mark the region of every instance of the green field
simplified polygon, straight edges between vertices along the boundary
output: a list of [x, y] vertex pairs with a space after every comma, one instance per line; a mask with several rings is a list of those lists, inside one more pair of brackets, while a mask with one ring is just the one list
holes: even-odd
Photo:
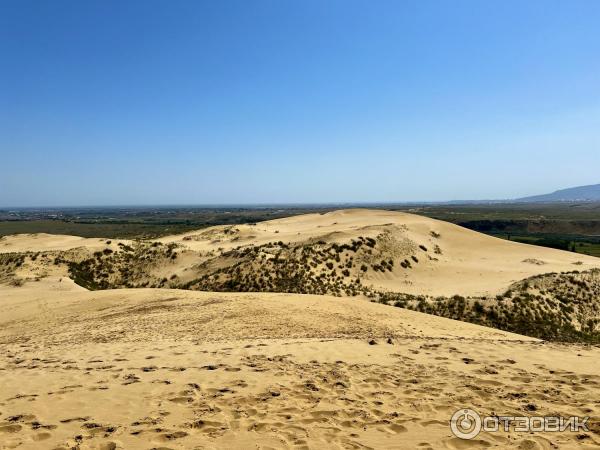
[[181, 233], [199, 228], [200, 225], [171, 224], [133, 223], [118, 223], [102, 222], [92, 223], [72, 222], [56, 220], [35, 220], [33, 221], [8, 221], [0, 222], [0, 236], [23, 233], [38, 233], [61, 234], [72, 235], [84, 237], [121, 238], [145, 238], [156, 237], [164, 235]]
[[581, 253], [587, 254], [593, 256], [600, 257], [600, 243], [595, 243], [581, 242], [577, 244], [576, 252]]
[[127, 209], [89, 208], [81, 209], [51, 210], [47, 211], [25, 210], [16, 212], [0, 211], [0, 237], [13, 234], [32, 233], [64, 234], [85, 237], [118, 238], [152, 238], [200, 229], [210, 226], [250, 223], [318, 211], [323, 211], [323, 209], [291, 208], [178, 208], [131, 208]]
[[494, 234], [494, 236], [504, 239], [533, 245], [537, 245], [569, 251], [597, 257], [600, 257], [600, 239], [596, 238], [583, 236], [545, 235], [518, 235]]
[[501, 203], [479, 204], [467, 204], [455, 205], [451, 204], [433, 205], [406, 205], [398, 206], [390, 205], [389, 209], [395, 209], [436, 218], [454, 223], [459, 222], [487, 220], [494, 221], [521, 220], [533, 221], [537, 220], [560, 221], [600, 221], [600, 203], [564, 203]]

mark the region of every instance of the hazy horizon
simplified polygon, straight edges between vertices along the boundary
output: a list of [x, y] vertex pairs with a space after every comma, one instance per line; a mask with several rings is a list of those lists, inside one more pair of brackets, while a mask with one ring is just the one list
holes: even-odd
[[[444, 199], [421, 201], [417, 200], [407, 201], [398, 200], [380, 201], [345, 201], [291, 202], [259, 202], [253, 203], [249, 202], [197, 203], [154, 203], [150, 202], [144, 203], [82, 204], [56, 204], [23, 206], [19, 205], [0, 205], [0, 210], [13, 209], [40, 209], [101, 208], [173, 208], [194, 208], [245, 207], [275, 207], [330, 206], [357, 206], [410, 205], [425, 205], [460, 204], [513, 203], [530, 196], [520, 196], [515, 198], [461, 199]], [[538, 194], [543, 195], [574, 188], [583, 188], [600, 186], [600, 182], [590, 185], [573, 186], [565, 187]]]
[[600, 28], [600, 3], [591, 1], [561, 2], [363, 2], [210, 2], [20, 1], [0, 4], [2, 68], [0, 72], [0, 150], [2, 158], [0, 208], [73, 206], [423, 203], [462, 200], [512, 199], [598, 182], [597, 169], [600, 165]]

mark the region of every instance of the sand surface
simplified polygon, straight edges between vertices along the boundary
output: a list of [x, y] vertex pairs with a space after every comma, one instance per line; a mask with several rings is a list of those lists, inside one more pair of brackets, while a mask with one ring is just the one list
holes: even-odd
[[[17, 270], [22, 285], [0, 284], [0, 449], [190, 449], [233, 448], [480, 449], [587, 449], [600, 448], [600, 347], [547, 343], [515, 334], [369, 302], [365, 298], [265, 293], [217, 293], [164, 289], [119, 289], [89, 292], [69, 279], [66, 267], [51, 262], [59, 253], [47, 253], [34, 260], [29, 256]], [[443, 222], [409, 214], [362, 210], [347, 210], [231, 227], [216, 227], [158, 240], [164, 243], [176, 243], [180, 256], [154, 271], [191, 273], [201, 259], [232, 248], [281, 241], [288, 243], [341, 242], [388, 233], [398, 245], [441, 247], [435, 258], [425, 258], [410, 271], [364, 275], [374, 287], [402, 292], [442, 295], [494, 293], [527, 276], [554, 271], [584, 270], [600, 266], [597, 258], [499, 240]], [[486, 415], [534, 415], [591, 416], [589, 433], [483, 433], [469, 442], [452, 436], [448, 422], [455, 411], [466, 406]], [[0, 238], [0, 253], [119, 250], [119, 241], [36, 234]]]
[[[94, 238], [85, 238], [76, 236], [64, 235], [55, 235], [43, 233], [34, 233], [32, 234], [19, 234], [0, 237], [0, 253], [21, 252], [37, 252], [67, 250], [82, 247], [86, 247], [92, 249], [99, 249], [105, 247], [106, 239]], [[127, 241], [114, 241], [117, 242], [129, 242]]]
[[600, 412], [600, 348], [551, 344], [509, 333], [368, 302], [364, 299], [276, 294], [231, 294], [149, 289], [84, 292], [73, 290], [45, 292], [42, 282], [0, 291], [0, 448], [186, 449], [191, 448], [386, 448], [412, 449], [465, 448], [599, 448], [600, 422], [592, 422], [592, 431], [582, 436], [571, 433], [487, 433], [470, 442], [452, 437], [447, 422], [454, 411], [463, 405], [485, 413], [521, 415], [536, 413], [597, 416]]

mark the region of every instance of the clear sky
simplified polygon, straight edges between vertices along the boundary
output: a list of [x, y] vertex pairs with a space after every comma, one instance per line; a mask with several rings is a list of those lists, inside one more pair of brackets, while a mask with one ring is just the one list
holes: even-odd
[[218, 1], [0, 0], [0, 206], [406, 201], [507, 198], [543, 193], [564, 187], [600, 183], [600, 1], [492, 1], [268, 0]]

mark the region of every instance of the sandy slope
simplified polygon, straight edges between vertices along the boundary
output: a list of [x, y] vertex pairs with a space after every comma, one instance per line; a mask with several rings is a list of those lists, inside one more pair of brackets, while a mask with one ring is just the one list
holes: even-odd
[[33, 234], [22, 234], [0, 237], [0, 253], [19, 252], [36, 252], [66, 250], [82, 247], [86, 247], [93, 250], [100, 249], [106, 247], [106, 239], [94, 238], [85, 238], [76, 236], [62, 235], [55, 235], [43, 233], [35, 233]]
[[[392, 257], [397, 261], [393, 272], [382, 273], [371, 270], [364, 275], [355, 268], [352, 277], [361, 275], [364, 285], [396, 292], [449, 296], [457, 294], [468, 296], [493, 296], [506, 290], [511, 283], [541, 273], [584, 270], [600, 266], [600, 259], [578, 254], [502, 240], [469, 230], [449, 223], [411, 214], [378, 210], [354, 209], [321, 214], [310, 214], [263, 222], [252, 225], [219, 226], [180, 235], [157, 239], [163, 243], [176, 243], [179, 247], [179, 258], [153, 270], [153, 276], [169, 279], [175, 273], [183, 281], [188, 281], [200, 275], [195, 267], [212, 255], [240, 246], [253, 246], [280, 241], [287, 243], [306, 243], [319, 241], [346, 243], [361, 236], [375, 238], [385, 231], [394, 238], [396, 254], [383, 254], [382, 258]], [[116, 240], [106, 245], [106, 240], [46, 235], [19, 235], [4, 237], [0, 242], [0, 252], [12, 252], [38, 250], [65, 250], [82, 246], [94, 251], [104, 248], [118, 249]], [[406, 257], [410, 260], [411, 255], [418, 256], [418, 262], [410, 269], [400, 269], [399, 262]], [[441, 253], [433, 252], [437, 245]]]
[[[366, 284], [393, 291], [415, 294], [444, 295], [495, 295], [501, 293], [512, 283], [536, 274], [587, 269], [600, 266], [600, 259], [584, 255], [508, 241], [486, 235], [446, 222], [408, 213], [361, 209], [336, 211], [324, 214], [310, 214], [263, 222], [253, 225], [239, 225], [235, 227], [239, 231], [232, 235], [223, 234], [224, 227], [214, 227], [199, 233], [195, 232], [163, 238], [162, 243], [175, 242], [188, 248], [201, 251], [209, 251], [219, 248], [227, 249], [242, 245], [258, 245], [280, 240], [284, 242], [302, 242], [322, 239], [342, 243], [361, 236], [374, 237], [388, 228], [399, 241], [412, 243], [415, 247], [422, 245], [429, 249], [429, 254], [438, 260], [430, 260], [420, 253], [420, 261], [411, 271], [402, 271], [391, 274], [369, 274]], [[439, 255], [430, 253], [435, 244], [443, 251]], [[433, 237], [432, 232], [440, 234], [439, 238]]]
[[453, 411], [467, 405], [487, 414], [531, 414], [532, 404], [540, 414], [574, 414], [598, 416], [600, 409], [600, 349], [550, 344], [495, 330], [372, 303], [360, 299], [272, 294], [226, 294], [150, 289], [93, 292], [45, 291], [43, 281], [0, 291], [0, 448], [146, 448], [423, 448], [596, 448], [600, 443], [600, 423], [594, 422], [592, 432], [578, 437], [570, 433], [554, 434], [487, 433], [470, 442], [451, 437], [447, 423]]

